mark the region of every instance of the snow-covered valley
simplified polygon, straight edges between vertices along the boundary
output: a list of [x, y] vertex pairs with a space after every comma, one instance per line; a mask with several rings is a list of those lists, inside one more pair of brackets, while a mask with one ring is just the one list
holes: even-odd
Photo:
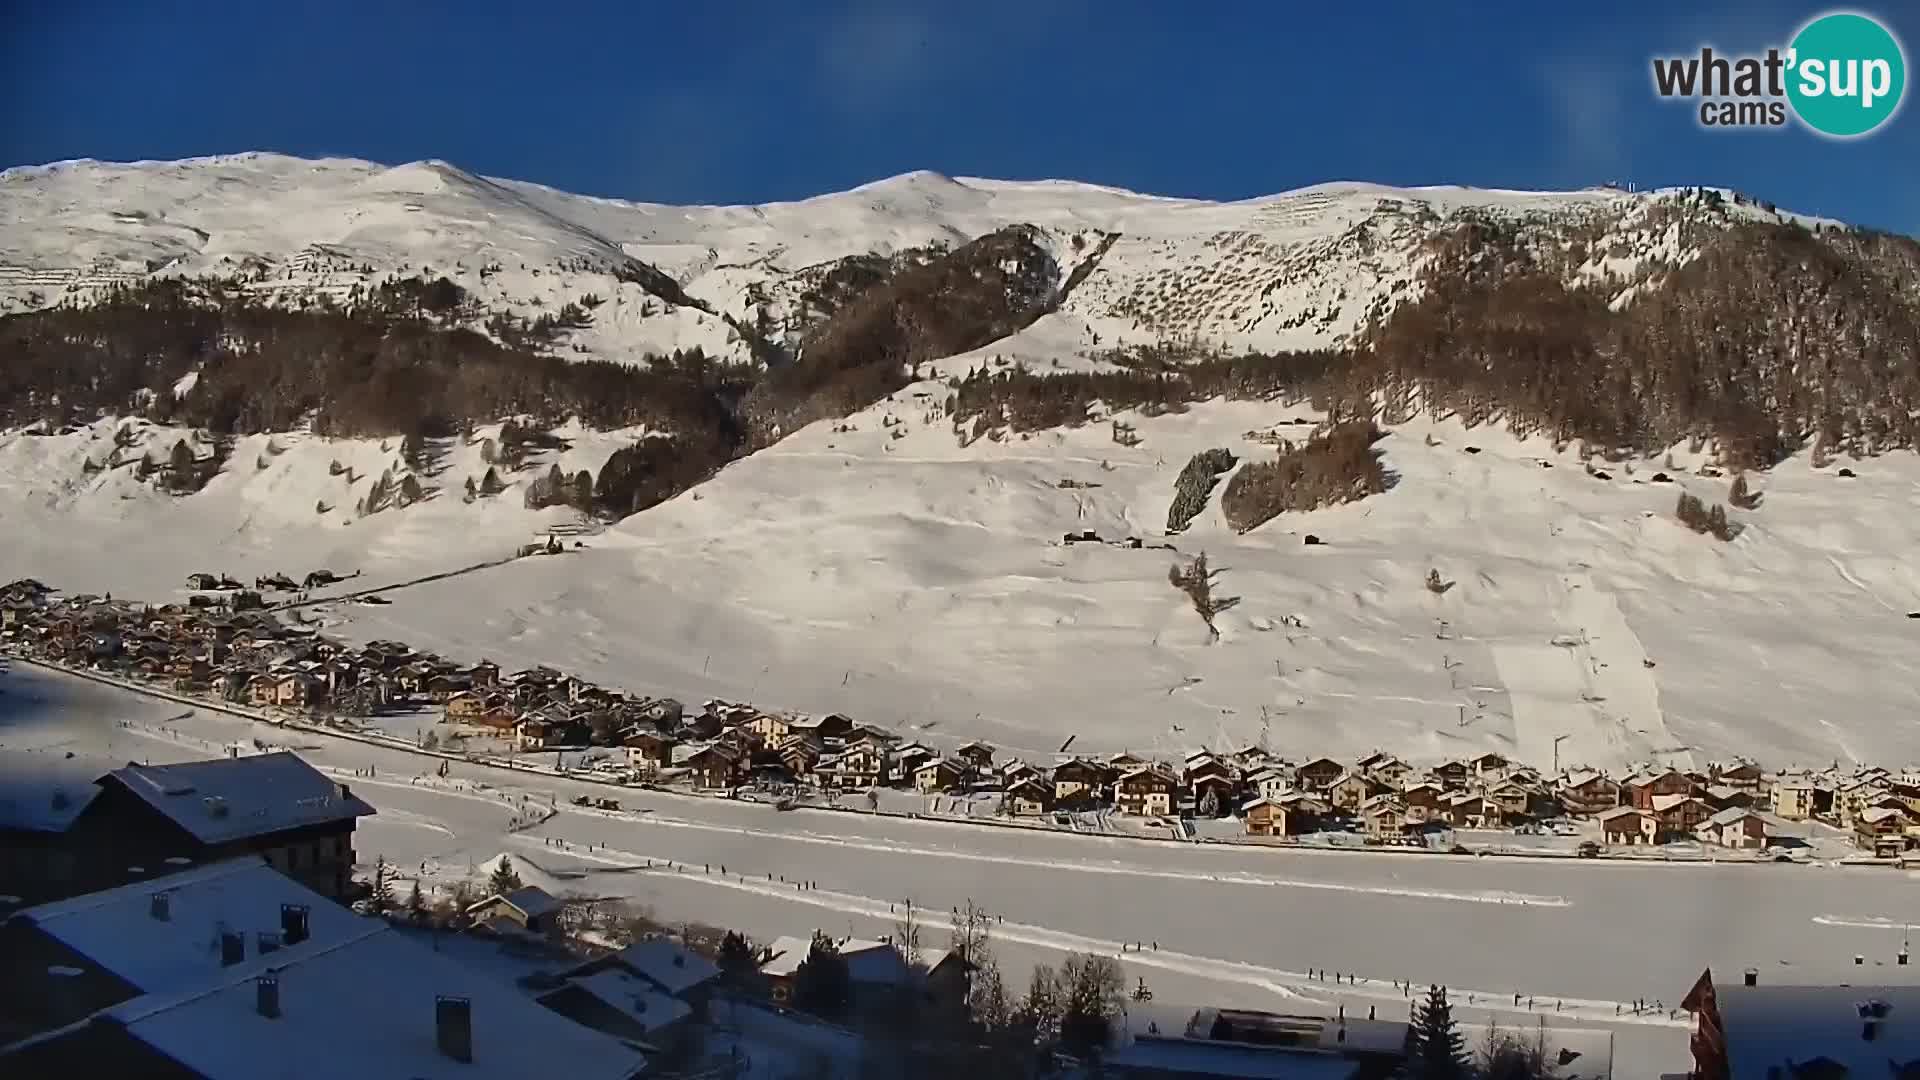
[[[1343, 340], [1373, 308], [1415, 290], [1433, 219], [1464, 210], [1562, 230], [1568, 274], [1616, 281], [1624, 297], [1651, 268], [1685, 257], [1686, 231], [1663, 196], [1603, 191], [1544, 194], [1334, 184], [1243, 203], [1214, 204], [1054, 182], [1010, 183], [914, 174], [803, 202], [756, 207], [668, 207], [579, 197], [427, 162], [402, 167], [247, 155], [182, 163], [65, 163], [0, 174], [0, 294], [13, 310], [85, 298], [127, 277], [234, 273], [296, 305], [404, 274], [448, 274], [488, 309], [533, 314], [594, 294], [606, 302], [564, 344], [570, 354], [617, 360], [697, 345], [714, 356], [747, 359], [736, 324], [790, 325], [811, 268], [1034, 224], [1073, 290], [1057, 308], [1015, 335], [921, 368], [922, 380], [849, 418], [807, 426], [661, 506], [569, 539], [569, 550], [394, 591], [389, 606], [323, 605], [306, 613], [348, 638], [397, 638], [456, 659], [547, 664], [632, 691], [846, 714], [926, 739], [981, 737], [1040, 761], [1073, 737], [1076, 749], [1158, 751], [1265, 740], [1280, 753], [1354, 755], [1381, 747], [1424, 763], [1490, 748], [1539, 766], [1752, 757], [1770, 766], [1920, 761], [1920, 669], [1912, 643], [1920, 628], [1920, 462], [1908, 451], [1816, 465], [1804, 452], [1753, 478], [1765, 498], [1724, 544], [1673, 520], [1680, 491], [1721, 503], [1730, 481], [1689, 445], [1631, 460], [1583, 462], [1577, 448], [1424, 417], [1393, 425], [1378, 447], [1393, 484], [1382, 494], [1233, 531], [1214, 502], [1182, 535], [1166, 535], [1175, 478], [1195, 452], [1224, 447], [1244, 461], [1271, 452], [1253, 432], [1302, 438], [1321, 414], [1277, 403], [1215, 400], [1163, 415], [1118, 414], [1138, 441], [1101, 422], [960, 443], [944, 413], [949, 377], [979, 369], [1098, 370], [1107, 345], [1189, 339], [1233, 349], [1315, 348]], [[0, 432], [0, 580], [32, 576], [69, 591], [177, 601], [188, 573], [362, 572], [352, 588], [396, 583], [501, 559], [580, 515], [523, 506], [523, 488], [547, 469], [594, 470], [642, 432], [567, 430], [568, 449], [533, 454], [498, 496], [462, 499], [487, 469], [478, 440], [449, 439], [421, 502], [361, 513], [374, 477], [407, 472], [399, 441], [282, 432], [239, 437], [224, 471], [193, 495], [166, 495], [132, 475], [142, 451], [162, 460], [184, 429], [142, 427], [112, 468], [118, 419], [55, 433]], [[1217, 617], [1218, 640], [1166, 576], [1172, 561], [1204, 551], [1237, 605]], [[1742, 203], [1735, 216], [1785, 219]]]

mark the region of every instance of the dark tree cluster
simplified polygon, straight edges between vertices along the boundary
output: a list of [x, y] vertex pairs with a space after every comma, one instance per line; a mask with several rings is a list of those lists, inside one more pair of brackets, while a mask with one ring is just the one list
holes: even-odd
[[1178, 366], [1147, 361], [1130, 370], [1088, 373], [1039, 374], [1020, 368], [995, 371], [979, 369], [949, 383], [953, 391], [948, 410], [957, 430], [976, 438], [997, 430], [1018, 432], [1080, 426], [1088, 421], [1090, 408], [1098, 402], [1113, 411], [1136, 410], [1148, 417], [1182, 409], [1191, 404], [1217, 397], [1240, 400], [1322, 401], [1331, 376], [1347, 367], [1344, 355], [1332, 351], [1232, 357], [1211, 356]]
[[1717, 503], [1708, 508], [1698, 497], [1683, 493], [1678, 497], [1675, 513], [1677, 520], [1695, 532], [1713, 536], [1723, 541], [1731, 541], [1737, 533], [1737, 527], [1729, 521], [1725, 506]]
[[[600, 429], [644, 424], [664, 430], [705, 432], [730, 426], [731, 406], [752, 376], [711, 363], [697, 353], [656, 359], [636, 366], [600, 361], [572, 362], [541, 353], [509, 349], [469, 330], [450, 329], [383, 301], [350, 310], [290, 311], [269, 307], [238, 293], [170, 279], [120, 293], [93, 307], [65, 307], [0, 319], [0, 426], [17, 427], [41, 421], [57, 427], [110, 413], [136, 414], [228, 435], [288, 430], [311, 418], [315, 432], [336, 436], [447, 435], [466, 423], [522, 414], [555, 424], [572, 416]], [[176, 397], [173, 386], [197, 371], [191, 390]], [[424, 288], [422, 303], [434, 303], [434, 287]]]
[[1579, 438], [1603, 447], [1651, 451], [1689, 439], [1714, 440], [1729, 465], [1765, 468], [1815, 436], [1823, 446], [1869, 453], [1920, 442], [1920, 243], [1863, 231], [1815, 234], [1794, 225], [1746, 224], [1703, 236], [1699, 257], [1646, 283], [1631, 302], [1615, 307], [1604, 289], [1567, 285], [1563, 276], [1537, 264], [1524, 249], [1466, 230], [1447, 239], [1426, 273], [1424, 294], [1370, 328], [1348, 381], [1350, 394], [1377, 393], [1388, 401], [1388, 420], [1416, 409], [1456, 414], [1469, 424], [1500, 419], [1521, 434], [1540, 433], [1561, 440]]
[[848, 415], [906, 386], [912, 366], [972, 349], [1021, 329], [1046, 312], [1054, 300], [1059, 270], [1028, 227], [1018, 226], [991, 233], [937, 258], [901, 271], [885, 283], [863, 291], [835, 315], [804, 337], [794, 362], [770, 372], [747, 397], [746, 412], [753, 445], [764, 446], [782, 434], [819, 419]]
[[1236, 473], [1222, 494], [1222, 509], [1231, 527], [1243, 533], [1262, 524], [1282, 512], [1311, 510], [1319, 507], [1357, 500], [1387, 490], [1388, 478], [1374, 445], [1383, 433], [1370, 421], [1350, 421], [1336, 424], [1300, 444], [1284, 443], [1273, 461], [1250, 462]]
[[1182, 532], [1204, 508], [1220, 475], [1229, 471], [1238, 463], [1232, 453], [1224, 448], [1213, 448], [1194, 455], [1176, 478], [1175, 495], [1169, 507], [1167, 529], [1170, 534]]

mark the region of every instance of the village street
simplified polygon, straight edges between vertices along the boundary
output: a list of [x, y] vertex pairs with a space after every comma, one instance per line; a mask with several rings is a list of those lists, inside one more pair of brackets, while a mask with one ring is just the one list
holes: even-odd
[[[1917, 875], [1885, 868], [1726, 864], [1642, 865], [1576, 860], [1286, 851], [1071, 835], [822, 811], [778, 812], [765, 805], [641, 792], [457, 763], [446, 782], [430, 776], [439, 761], [384, 747], [293, 732], [172, 704], [65, 675], [17, 666], [7, 678], [9, 706], [0, 751], [35, 742], [108, 767], [138, 756], [157, 761], [207, 756], [235, 739], [289, 745], [372, 801], [381, 815], [363, 822], [356, 843], [362, 864], [382, 855], [409, 874], [423, 862], [443, 881], [506, 851], [568, 889], [647, 902], [659, 918], [737, 925], [761, 937], [822, 927], [866, 934], [887, 933], [889, 905], [911, 900], [928, 912], [930, 940], [944, 934], [944, 913], [971, 898], [1003, 920], [995, 930], [1008, 947], [1038, 956], [1074, 948], [1120, 952], [1123, 943], [1146, 942], [1147, 952], [1124, 959], [1165, 998], [1179, 991], [1209, 1001], [1281, 1006], [1302, 996], [1393, 1016], [1404, 1005], [1396, 980], [1447, 983], [1472, 1016], [1499, 1004], [1502, 1023], [1523, 1022], [1531, 1006], [1568, 1022], [1613, 1024], [1619, 1007], [1622, 1067], [1638, 1045], [1673, 1058], [1685, 1039], [1682, 1027], [1629, 1015], [1636, 999], [1673, 1007], [1705, 966], [1727, 976], [1749, 966], [1779, 981], [1873, 980], [1903, 947], [1900, 921], [1920, 913]], [[517, 834], [508, 828], [521, 802], [557, 808], [549, 821]], [[620, 814], [574, 809], [566, 800], [579, 793], [620, 798]]]

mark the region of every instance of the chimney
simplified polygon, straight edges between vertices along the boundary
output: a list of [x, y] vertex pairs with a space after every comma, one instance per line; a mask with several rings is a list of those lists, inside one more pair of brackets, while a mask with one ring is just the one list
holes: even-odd
[[470, 998], [438, 995], [435, 1002], [436, 1044], [441, 1053], [457, 1062], [470, 1064], [473, 1060], [471, 1003]]
[[264, 974], [255, 979], [257, 1012], [260, 1016], [270, 1019], [278, 1019], [281, 1015], [278, 977], [274, 974]]
[[170, 902], [170, 893], [166, 891], [159, 891], [150, 895], [150, 916], [157, 921], [169, 921], [171, 913]]
[[1747, 968], [1744, 973], [1744, 985], [1748, 987], [1753, 987], [1757, 986], [1758, 972], [1756, 968]]
[[289, 946], [296, 945], [306, 940], [309, 936], [309, 906], [297, 904], [281, 904], [281, 929], [284, 943]]
[[232, 966], [241, 962], [244, 958], [244, 937], [237, 932], [221, 931], [220, 938], [221, 962], [223, 967]]

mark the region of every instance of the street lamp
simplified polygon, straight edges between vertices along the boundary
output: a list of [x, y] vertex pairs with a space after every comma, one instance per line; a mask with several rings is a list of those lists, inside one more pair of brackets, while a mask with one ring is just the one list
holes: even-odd
[[1553, 756], [1553, 771], [1554, 775], [1558, 776], [1560, 772], [1560, 743], [1569, 738], [1571, 734], [1562, 734], [1557, 736], [1552, 740]]

